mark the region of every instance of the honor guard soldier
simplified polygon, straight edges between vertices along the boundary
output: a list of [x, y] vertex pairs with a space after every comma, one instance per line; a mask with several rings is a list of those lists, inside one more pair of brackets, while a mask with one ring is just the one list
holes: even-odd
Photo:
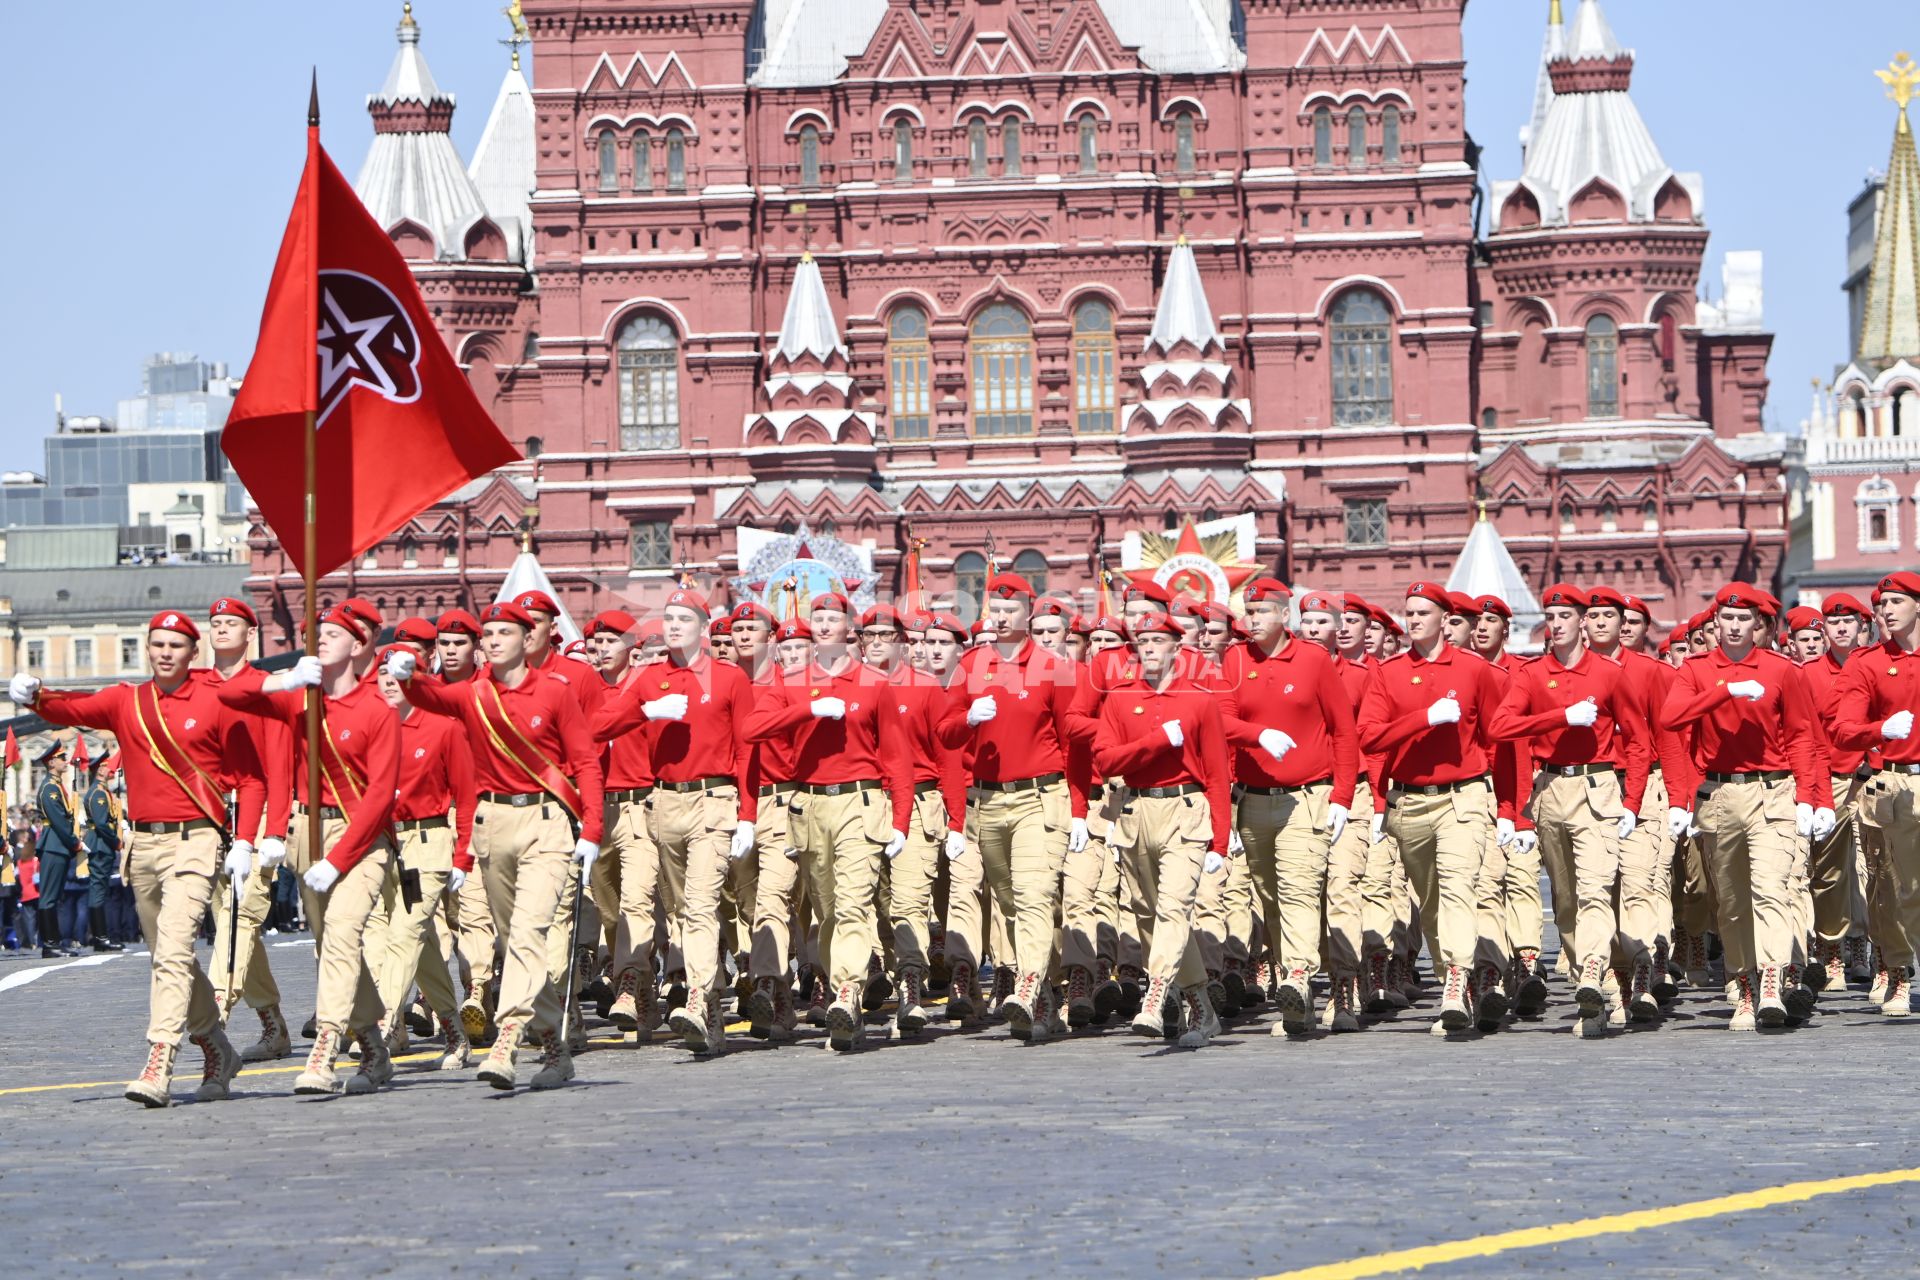
[[490, 665], [478, 678], [455, 684], [413, 680], [415, 662], [407, 652], [392, 653], [385, 666], [417, 708], [461, 720], [474, 750], [478, 789], [474, 844], [498, 930], [507, 934], [495, 1042], [477, 1078], [498, 1089], [511, 1089], [516, 1082], [514, 1053], [523, 1034], [531, 1034], [541, 1046], [541, 1065], [530, 1083], [536, 1090], [559, 1087], [574, 1077], [572, 1057], [561, 1030], [566, 998], [553, 981], [548, 964], [548, 936], [575, 874], [590, 873], [603, 833], [603, 772], [589, 727], [569, 686], [526, 664], [527, 639], [536, 624], [518, 605], [495, 603], [484, 611], [482, 643]]
[[85, 798], [88, 826], [85, 842], [90, 870], [88, 890], [90, 945], [95, 954], [124, 951], [124, 946], [113, 939], [108, 916], [109, 894], [121, 859], [120, 803], [106, 784], [105, 756], [92, 763], [90, 784]]
[[34, 762], [46, 772], [36, 797], [42, 824], [36, 840], [39, 893], [38, 922], [42, 958], [71, 957], [81, 955], [79, 947], [63, 939], [58, 909], [72, 864], [81, 851], [76, 822], [77, 804], [66, 778], [70, 760], [69, 748], [57, 738]]
[[1680, 670], [1658, 716], [1672, 727], [1690, 732], [1693, 763], [1704, 779], [1690, 814], [1677, 808], [1673, 830], [1684, 835], [1690, 820], [1701, 829], [1718, 911], [1718, 924], [1734, 1007], [1731, 1030], [1779, 1026], [1788, 1022], [1787, 990], [1798, 985], [1792, 962], [1794, 946], [1790, 883], [1797, 839], [1824, 838], [1834, 826], [1826, 779], [1816, 765], [1817, 731], [1805, 680], [1789, 659], [1755, 644], [1761, 614], [1759, 593], [1747, 583], [1723, 586], [1715, 597], [1716, 648], [1689, 660]]
[[[151, 957], [150, 1008], [146, 1066], [126, 1090], [127, 1098], [153, 1108], [169, 1106], [174, 1058], [185, 1033], [206, 1055], [199, 1099], [224, 1099], [242, 1062], [222, 1031], [212, 987], [194, 956], [197, 931], [209, 907], [228, 832], [225, 793], [235, 790], [238, 831], [257, 831], [265, 801], [264, 772], [242, 720], [221, 704], [216, 687], [190, 670], [200, 633], [187, 613], [162, 610], [147, 625], [147, 655], [153, 678], [138, 685], [122, 683], [90, 694], [41, 691], [39, 678], [25, 672], [12, 677], [9, 693], [16, 706], [31, 707], [52, 724], [87, 726], [115, 734], [127, 776], [131, 827], [128, 878]], [[233, 851], [252, 855], [246, 840], [234, 840]]]

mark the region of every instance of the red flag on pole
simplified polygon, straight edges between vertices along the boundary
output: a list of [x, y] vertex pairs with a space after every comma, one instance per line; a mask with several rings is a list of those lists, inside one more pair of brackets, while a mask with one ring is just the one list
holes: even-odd
[[[520, 457], [487, 414], [442, 339], [403, 257], [317, 142], [317, 132], [269, 286], [255, 354], [225, 427], [223, 448], [288, 555], [301, 568], [323, 574], [352, 559], [461, 485]], [[306, 414], [317, 414], [314, 565], [308, 567], [299, 531], [307, 520], [305, 487], [299, 466]]]
[[4, 751], [4, 769], [10, 770], [21, 763], [21, 751], [13, 729], [10, 725], [6, 732]]
[[72, 754], [72, 763], [78, 772], [80, 776], [84, 776], [90, 766], [90, 761], [83, 733], [76, 733], [76, 740], [74, 750]]
[[111, 777], [120, 767], [120, 752], [117, 748], [102, 761], [102, 777]]

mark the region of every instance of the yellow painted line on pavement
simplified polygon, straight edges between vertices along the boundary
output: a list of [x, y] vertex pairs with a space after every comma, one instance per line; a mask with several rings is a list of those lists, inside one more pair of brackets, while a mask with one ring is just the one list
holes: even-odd
[[1682, 1204], [1523, 1229], [1374, 1255], [1269, 1275], [1260, 1280], [1355, 1280], [1420, 1270], [1426, 1267], [1581, 1240], [1618, 1235], [1769, 1208], [1839, 1194], [1886, 1186], [1920, 1182], [1920, 1167], [1826, 1179], [1797, 1182]]

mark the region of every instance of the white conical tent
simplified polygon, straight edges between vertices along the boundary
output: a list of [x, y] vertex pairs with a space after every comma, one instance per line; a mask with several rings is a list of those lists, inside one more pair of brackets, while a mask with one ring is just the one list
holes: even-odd
[[1491, 594], [1505, 601], [1513, 613], [1508, 647], [1515, 651], [1533, 651], [1532, 633], [1545, 619], [1538, 600], [1507, 549], [1494, 524], [1483, 515], [1473, 526], [1446, 584], [1447, 589], [1475, 596]]
[[556, 621], [563, 644], [582, 639], [582, 632], [566, 611], [549, 578], [532, 552], [522, 551], [515, 559], [495, 599], [495, 603], [507, 602], [524, 591], [537, 590], [547, 594], [561, 611]]
[[844, 357], [847, 353], [840, 340], [829, 296], [818, 264], [809, 252], [803, 256], [794, 278], [783, 318], [776, 354], [790, 363], [809, 353], [825, 365], [836, 353]]

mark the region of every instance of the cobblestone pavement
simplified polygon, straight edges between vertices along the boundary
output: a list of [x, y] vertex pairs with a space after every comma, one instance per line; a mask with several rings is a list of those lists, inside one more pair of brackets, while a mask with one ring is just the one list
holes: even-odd
[[[1268, 1038], [1269, 1013], [1194, 1055], [1111, 1030], [1028, 1047], [1004, 1033], [931, 1030], [920, 1043], [882, 1043], [849, 1058], [823, 1051], [819, 1031], [776, 1049], [736, 1034], [725, 1058], [697, 1063], [668, 1038], [626, 1047], [598, 1024], [577, 1085], [555, 1094], [501, 1093], [408, 1063], [392, 1089], [370, 1098], [296, 1099], [289, 1093], [297, 1057], [241, 1079], [229, 1104], [192, 1104], [199, 1054], [184, 1052], [172, 1111], [146, 1112], [119, 1097], [143, 1057], [144, 953], [98, 963], [19, 961], [0, 966], [0, 1221], [10, 1267], [34, 1279], [106, 1273], [439, 1275], [481, 1266], [489, 1276], [603, 1275], [1259, 1276], [1391, 1250], [1684, 1202], [1790, 1182], [1920, 1165], [1908, 1067], [1920, 1025], [1870, 1014], [1859, 990], [1825, 999], [1812, 1026], [1783, 1035], [1730, 1034], [1718, 995], [1687, 992], [1665, 1026], [1576, 1043], [1568, 988], [1557, 982], [1548, 1015], [1483, 1039], [1436, 1041], [1421, 1008], [1361, 1033], [1292, 1044]], [[1887, 1276], [1913, 1274], [1914, 1196], [1897, 1187], [1427, 1268], [1421, 1276]], [[270, 953], [296, 1026], [311, 1008], [312, 948], [285, 940]]]

